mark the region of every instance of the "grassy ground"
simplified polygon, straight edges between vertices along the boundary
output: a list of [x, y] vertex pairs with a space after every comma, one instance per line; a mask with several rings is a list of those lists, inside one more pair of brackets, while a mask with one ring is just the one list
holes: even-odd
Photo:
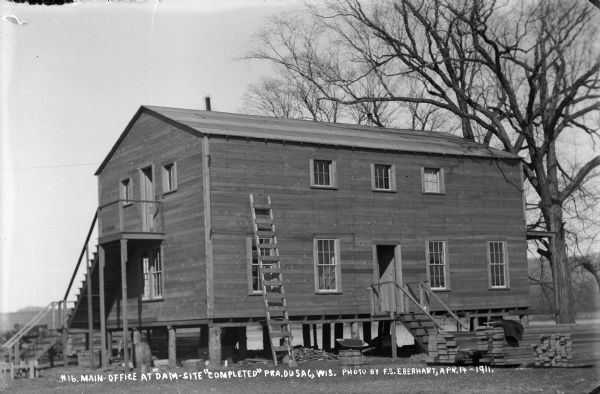
[[[243, 370], [256, 372], [257, 377], [209, 377], [203, 372], [193, 375], [181, 368], [165, 371], [178, 374], [178, 379], [168, 378], [157, 379], [156, 373], [150, 373], [150, 381], [143, 381], [138, 372], [135, 382], [127, 379], [122, 370], [114, 368], [95, 372], [93, 376], [103, 375], [104, 382], [80, 382], [81, 376], [89, 374], [89, 370], [73, 367], [68, 369], [56, 368], [42, 371], [42, 376], [37, 379], [18, 379], [3, 389], [9, 392], [22, 393], [176, 393], [343, 393], [446, 393], [450, 392], [473, 393], [588, 393], [600, 384], [600, 372], [597, 368], [513, 369], [494, 369], [485, 371], [449, 369], [445, 367], [432, 367], [429, 371], [423, 370], [426, 366], [423, 360], [399, 359], [396, 363], [389, 359], [370, 358], [359, 375], [345, 373], [336, 361], [322, 361], [301, 363], [297, 369], [275, 368], [268, 366], [223, 369], [217, 372], [243, 374]], [[303, 374], [316, 374], [316, 370], [327, 371], [327, 376], [320, 377], [312, 376], [277, 377], [277, 370], [281, 376], [285, 371]], [[76, 378], [78, 382], [62, 381], [60, 376]], [[414, 374], [418, 369], [426, 374]]]

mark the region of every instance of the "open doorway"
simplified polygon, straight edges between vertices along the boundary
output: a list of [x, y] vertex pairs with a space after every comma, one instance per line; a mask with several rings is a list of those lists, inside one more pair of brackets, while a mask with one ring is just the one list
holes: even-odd
[[404, 307], [403, 293], [399, 290], [397, 286], [402, 286], [402, 279], [400, 245], [374, 245], [374, 251], [376, 275], [377, 281], [381, 284], [379, 288], [380, 296], [380, 305], [382, 311], [393, 311], [399, 313], [403, 312]]

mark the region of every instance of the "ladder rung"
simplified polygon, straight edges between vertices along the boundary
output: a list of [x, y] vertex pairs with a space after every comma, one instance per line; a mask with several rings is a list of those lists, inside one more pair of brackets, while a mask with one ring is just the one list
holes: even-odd
[[259, 248], [262, 249], [276, 249], [277, 247], [277, 245], [272, 243], [261, 243], [260, 245], [259, 243]]
[[281, 272], [279, 267], [264, 267], [263, 265], [262, 270], [262, 272], [265, 273], [273, 273], [278, 274]]
[[259, 203], [255, 202], [253, 205], [253, 208], [256, 209], [271, 209], [271, 205], [267, 203]]
[[289, 350], [290, 349], [286, 346], [272, 346], [273, 350], [277, 352], [281, 352], [283, 351], [288, 352]]
[[287, 308], [286, 306], [278, 305], [269, 305], [267, 306], [269, 313], [278, 311], [280, 312], [284, 312], [288, 309]]
[[271, 231], [263, 230], [259, 230], [258, 229], [257, 234], [260, 238], [270, 238], [275, 236], [275, 232]]
[[281, 320], [277, 320], [271, 319], [270, 321], [271, 325], [285, 325], [289, 324], [289, 320], [285, 319]]
[[258, 217], [255, 219], [255, 223], [258, 224], [273, 224], [273, 220], [270, 218], [262, 218]]
[[282, 338], [291, 337], [291, 332], [289, 331], [274, 331], [271, 333], [271, 337], [276, 338]]
[[281, 299], [285, 298], [285, 294], [281, 293], [270, 293], [268, 292], [263, 295], [267, 298], [276, 299]]
[[280, 260], [280, 256], [260, 256], [260, 260], [263, 262], [269, 262], [278, 261]]

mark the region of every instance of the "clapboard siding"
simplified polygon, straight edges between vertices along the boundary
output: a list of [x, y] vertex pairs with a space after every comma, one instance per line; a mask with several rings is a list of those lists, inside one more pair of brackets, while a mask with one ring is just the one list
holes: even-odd
[[[119, 199], [119, 182], [126, 177], [133, 180], [133, 200], [141, 198], [139, 169], [154, 164], [154, 187], [156, 199], [161, 202], [162, 215], [165, 238], [163, 242], [164, 301], [142, 303], [142, 318], [155, 318], [161, 321], [196, 319], [206, 316], [206, 273], [204, 247], [204, 230], [202, 181], [201, 140], [166, 123], [149, 114], [141, 114], [99, 175], [99, 195], [100, 205]], [[128, 240], [128, 309], [130, 318], [138, 318], [138, 296], [142, 285], [138, 279], [138, 266], [141, 262], [140, 250], [152, 245], [148, 242]], [[163, 165], [173, 161], [177, 162], [177, 191], [163, 195], [161, 170]], [[118, 231], [118, 211], [116, 207], [101, 211], [101, 225], [103, 235]], [[140, 227], [140, 210], [138, 204], [134, 203], [124, 209], [126, 230]], [[119, 271], [119, 259], [118, 248], [108, 255], [107, 267]], [[118, 308], [115, 301], [110, 312], [109, 321], [118, 317]], [[121, 298], [118, 290], [117, 301]]]
[[[217, 138], [210, 138], [211, 160], [211, 189], [213, 229], [215, 306], [216, 317], [264, 315], [262, 297], [248, 295], [246, 238], [252, 234], [248, 197], [251, 192], [271, 195], [290, 314], [322, 314], [366, 313], [370, 310], [366, 287], [373, 281], [372, 246], [376, 243], [397, 243], [401, 245], [404, 282], [426, 280], [426, 240], [443, 240], [447, 242], [450, 290], [438, 293], [454, 310], [528, 306], [528, 290], [524, 227], [519, 167], [518, 162], [431, 155], [366, 151], [353, 149]], [[340, 240], [342, 276], [342, 292], [338, 294], [314, 294], [313, 238], [319, 236], [334, 237]], [[488, 290], [487, 240], [507, 241], [511, 288], [507, 290]], [[336, 160], [339, 187], [335, 190], [310, 188], [309, 159]], [[371, 191], [370, 163], [395, 165], [397, 193], [383, 193]], [[443, 167], [445, 182], [445, 195], [426, 195], [421, 193], [421, 167]]]

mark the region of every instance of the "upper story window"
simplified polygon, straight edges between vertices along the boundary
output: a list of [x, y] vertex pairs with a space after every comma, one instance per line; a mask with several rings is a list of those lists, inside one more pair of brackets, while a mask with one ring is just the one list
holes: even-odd
[[174, 162], [163, 165], [162, 170], [162, 175], [163, 193], [166, 193], [174, 191], [177, 189], [177, 180], [176, 163]]
[[491, 288], [504, 288], [508, 287], [507, 269], [506, 243], [502, 241], [492, 241], [488, 243], [488, 253], [489, 275], [489, 283]]
[[446, 245], [446, 241], [428, 241], [427, 246], [427, 256], [428, 270], [430, 285], [432, 289], [448, 289], [447, 272]]
[[311, 159], [310, 162], [311, 184], [312, 187], [330, 188], [334, 188], [337, 186], [336, 171], [336, 165], [335, 161], [327, 160], [315, 160]]
[[424, 167], [422, 170], [422, 189], [423, 193], [442, 194], [445, 192], [444, 182], [443, 169], [439, 168]]
[[160, 299], [163, 295], [163, 271], [161, 251], [161, 247], [150, 248], [152, 249], [143, 250], [141, 253], [143, 273], [143, 299]]
[[341, 292], [341, 269], [339, 257], [340, 253], [339, 248], [339, 239], [314, 239], [314, 253], [315, 275], [315, 288], [316, 292]]
[[132, 192], [132, 183], [131, 178], [126, 178], [128, 179], [123, 179], [120, 184], [120, 198], [123, 202], [125, 204], [130, 204], [132, 199], [133, 199]]
[[372, 190], [379, 191], [396, 191], [395, 176], [395, 168], [393, 165], [379, 164], [371, 164], [371, 176]]

